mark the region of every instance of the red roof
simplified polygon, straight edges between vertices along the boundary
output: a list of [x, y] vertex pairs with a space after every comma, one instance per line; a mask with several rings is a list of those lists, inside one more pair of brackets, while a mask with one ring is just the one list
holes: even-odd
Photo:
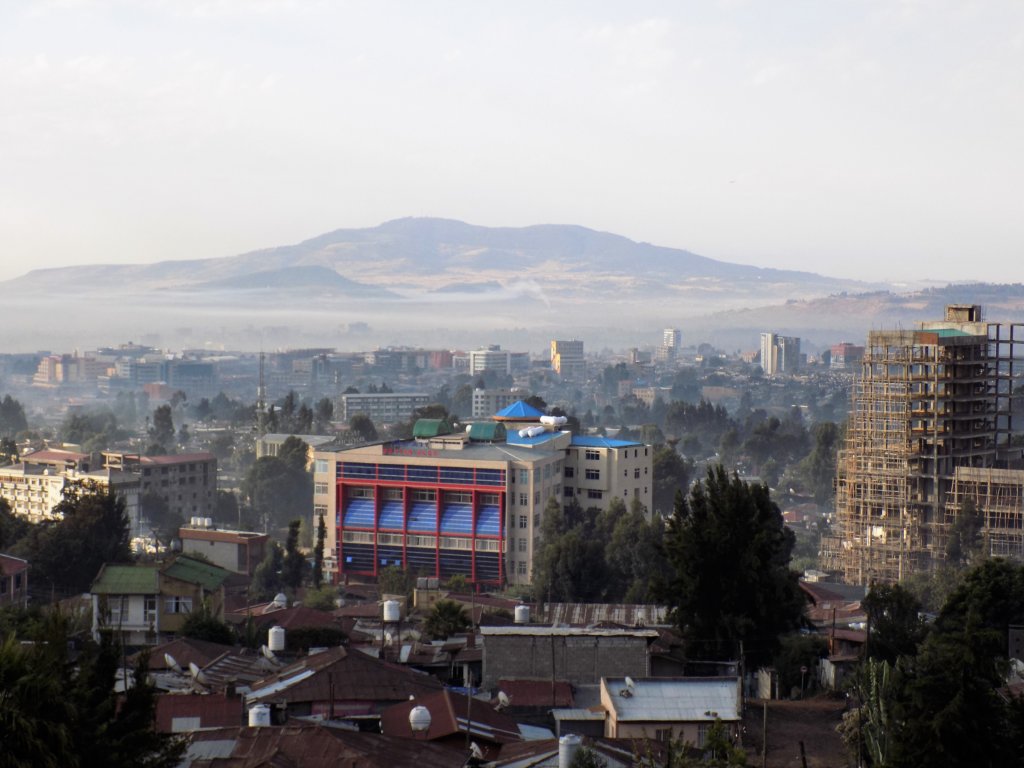
[[425, 738], [429, 741], [440, 740], [469, 731], [473, 740], [486, 750], [486, 746], [508, 743], [523, 740], [517, 722], [505, 713], [497, 711], [488, 703], [445, 689], [436, 693], [417, 696], [414, 700], [404, 701], [381, 711], [381, 730], [386, 735], [414, 738], [409, 722], [410, 711], [417, 706], [427, 707], [431, 715], [431, 723]]
[[[246, 720], [243, 698], [239, 696], [228, 697], [223, 694], [164, 694], [156, 696], [155, 730], [166, 733], [190, 731], [200, 729], [242, 725]], [[188, 718], [191, 722], [181, 722]], [[180, 721], [175, 725], [175, 718]], [[197, 724], [193, 718], [198, 718]]]
[[4, 554], [0, 554], [0, 571], [6, 576], [14, 575], [28, 570], [29, 564], [26, 560], [9, 555]]
[[506, 678], [498, 680], [498, 688], [510, 697], [512, 707], [549, 707], [570, 708], [575, 707], [571, 684], [564, 680], [556, 680], [553, 686], [551, 680], [529, 679], [511, 679]]
[[297, 606], [264, 613], [254, 613], [251, 617], [255, 625], [259, 628], [268, 628], [276, 625], [288, 629], [319, 627], [326, 627], [339, 629], [343, 628], [339, 617], [335, 616], [332, 612], [301, 606]]
[[207, 461], [216, 459], [215, 454], [205, 452], [200, 453], [182, 454], [155, 456], [143, 456], [139, 459], [141, 464], [171, 465], [183, 463]]
[[[170, 665], [166, 662], [165, 655], [170, 655], [181, 668], [187, 670], [191, 662], [202, 668], [206, 666], [226, 653], [235, 650], [232, 646], [206, 641], [189, 638], [178, 638], [149, 649], [149, 670], [154, 671], [160, 671], [170, 669]], [[139, 655], [135, 654], [133, 659]]]
[[[275, 686], [273, 699], [291, 702], [326, 702], [332, 700], [339, 703], [348, 701], [369, 702], [386, 705], [405, 700], [411, 695], [426, 695], [438, 690], [443, 686], [434, 678], [399, 665], [378, 660], [358, 651], [338, 647], [302, 659], [251, 685], [251, 697], [259, 698], [261, 690]], [[312, 675], [302, 674], [311, 669]]]
[[22, 461], [41, 462], [65, 462], [69, 461], [76, 462], [89, 458], [90, 454], [64, 450], [54, 449], [45, 449], [21, 456]]

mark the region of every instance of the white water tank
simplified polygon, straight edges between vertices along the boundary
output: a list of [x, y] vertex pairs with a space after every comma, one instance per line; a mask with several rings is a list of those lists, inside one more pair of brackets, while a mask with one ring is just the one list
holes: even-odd
[[393, 600], [388, 600], [383, 603], [383, 621], [386, 623], [396, 623], [400, 621], [400, 602]]
[[269, 629], [268, 638], [268, 647], [271, 651], [278, 652], [283, 652], [286, 647], [286, 632], [285, 628], [279, 626], [275, 626]]
[[574, 734], [568, 734], [559, 738], [559, 757], [558, 764], [559, 768], [569, 768], [581, 744], [581, 740], [579, 736]]
[[203, 517], [203, 527], [210, 530], [213, 526], [213, 522], [211, 517]]
[[420, 705], [412, 708], [409, 715], [409, 721], [411, 729], [414, 733], [424, 732], [428, 730], [431, 724], [432, 718], [429, 710], [425, 707]]
[[271, 711], [269, 706], [265, 704], [257, 704], [249, 709], [248, 714], [248, 723], [249, 727], [267, 727], [271, 725]]
[[530, 609], [528, 605], [517, 605], [514, 610], [514, 624], [529, 624], [530, 620]]

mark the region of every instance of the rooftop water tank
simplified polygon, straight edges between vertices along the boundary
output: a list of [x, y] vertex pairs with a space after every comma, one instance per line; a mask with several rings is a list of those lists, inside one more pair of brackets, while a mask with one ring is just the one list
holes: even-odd
[[392, 600], [388, 600], [383, 603], [383, 619], [385, 623], [397, 623], [400, 619], [400, 605], [398, 601]]
[[430, 712], [426, 707], [420, 705], [413, 707], [409, 714], [409, 721], [411, 729], [414, 733], [423, 732], [427, 731], [431, 724], [432, 718]]
[[249, 727], [267, 727], [271, 725], [271, 711], [269, 706], [265, 704], [257, 704], [249, 709], [248, 714], [248, 723]]
[[526, 605], [517, 605], [514, 610], [514, 624], [529, 624], [530, 620], [530, 608]]
[[285, 627], [275, 626], [269, 629], [268, 638], [268, 646], [271, 651], [278, 652], [283, 652], [286, 647], [286, 632]]
[[558, 764], [559, 768], [569, 768], [580, 746], [581, 740], [579, 736], [575, 734], [568, 734], [559, 738], [559, 757]]

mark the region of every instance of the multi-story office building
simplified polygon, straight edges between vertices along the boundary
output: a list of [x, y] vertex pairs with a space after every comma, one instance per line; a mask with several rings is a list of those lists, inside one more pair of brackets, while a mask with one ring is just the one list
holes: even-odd
[[665, 359], [674, 359], [678, 354], [681, 347], [681, 333], [680, 329], [674, 328], [665, 328], [663, 331], [661, 357]]
[[768, 375], [785, 374], [793, 374], [799, 371], [801, 359], [800, 344], [800, 338], [783, 336], [773, 333], [761, 333], [760, 356], [762, 370]]
[[502, 350], [499, 345], [491, 345], [487, 347], [468, 352], [469, 366], [468, 372], [472, 375], [478, 375], [487, 370], [502, 374], [508, 374], [512, 372], [512, 353], [507, 350]]
[[922, 322], [917, 330], [871, 331], [859, 373], [855, 379], [846, 439], [837, 459], [836, 513], [841, 540], [840, 568], [849, 583], [894, 582], [916, 572], [926, 571], [944, 559], [947, 537], [964, 500], [980, 503], [986, 531], [997, 527], [1016, 541], [1002, 545], [1024, 552], [1024, 518], [1020, 511], [1020, 486], [1006, 497], [1006, 476], [988, 470], [1020, 468], [1020, 448], [1015, 446], [1012, 406], [1015, 369], [1021, 325], [983, 322], [979, 305], [950, 305], [942, 321]]
[[60, 515], [54, 510], [62, 500], [65, 488], [75, 484], [92, 485], [104, 490], [109, 489], [122, 498], [131, 524], [133, 535], [139, 530], [139, 508], [140, 480], [137, 474], [101, 466], [102, 461], [90, 454], [61, 450], [48, 449], [26, 454], [20, 463], [0, 468], [0, 496], [8, 501], [13, 513], [35, 523], [58, 519]]
[[639, 443], [573, 436], [555, 424], [541, 425], [541, 413], [520, 401], [495, 415], [493, 422], [472, 424], [467, 431], [452, 433], [433, 420], [417, 422], [414, 439], [316, 453], [314, 480], [314, 512], [334, 522], [326, 569], [337, 577], [374, 577], [385, 567], [397, 566], [444, 579], [460, 573], [477, 585], [530, 584], [543, 511], [551, 498], [564, 505], [575, 499], [584, 507], [606, 508], [616, 496], [629, 503], [636, 497], [650, 509], [652, 460], [650, 447]]
[[585, 374], [584, 344], [582, 340], [552, 340], [550, 357], [552, 369], [564, 378], [582, 378]]
[[356, 414], [365, 414], [376, 424], [388, 424], [410, 420], [417, 409], [422, 408], [430, 403], [430, 395], [426, 393], [373, 393], [357, 394], [342, 394], [339, 399], [341, 419], [347, 422]]
[[859, 368], [864, 356], [864, 346], [860, 345], [855, 345], [849, 342], [843, 342], [833, 345], [830, 349], [830, 368], [836, 370], [854, 370]]
[[473, 390], [472, 403], [472, 415], [474, 419], [486, 418], [504, 409], [515, 402], [520, 398], [520, 394], [517, 390], [507, 389], [478, 389]]

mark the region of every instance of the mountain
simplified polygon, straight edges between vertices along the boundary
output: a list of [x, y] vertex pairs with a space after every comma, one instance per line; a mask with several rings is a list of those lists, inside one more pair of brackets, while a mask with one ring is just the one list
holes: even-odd
[[339, 229], [302, 242], [228, 257], [127, 265], [100, 265], [38, 270], [0, 284], [9, 312], [0, 329], [0, 349], [66, 349], [142, 336], [169, 347], [216, 344], [246, 349], [268, 346], [332, 346], [343, 350], [401, 344], [471, 347], [489, 342], [536, 351], [554, 337], [576, 337], [612, 347], [656, 345], [662, 327], [679, 326], [688, 340], [720, 341], [731, 349], [756, 347], [758, 332], [769, 329], [799, 335], [816, 344], [863, 337], [864, 328], [886, 326], [890, 317], [923, 317], [910, 306], [923, 300], [903, 300], [886, 284], [838, 279], [812, 273], [735, 264], [577, 226], [541, 225], [518, 228], [488, 228], [445, 219], [404, 218], [366, 229]]

